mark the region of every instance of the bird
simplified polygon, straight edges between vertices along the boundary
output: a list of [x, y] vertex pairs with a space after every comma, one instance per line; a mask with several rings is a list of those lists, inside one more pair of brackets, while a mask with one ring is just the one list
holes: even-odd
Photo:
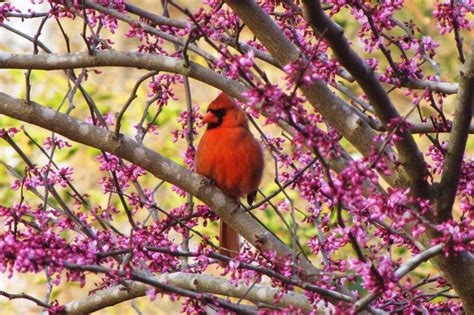
[[[250, 129], [246, 114], [228, 94], [222, 92], [209, 104], [203, 122], [208, 125], [198, 145], [195, 162], [197, 173], [209, 178], [225, 194], [238, 202], [241, 197], [247, 196], [247, 202], [251, 206], [255, 198], [262, 179], [264, 167], [264, 156], [261, 144], [253, 135]], [[219, 253], [231, 258], [238, 256], [240, 251], [240, 235], [221, 219], [219, 237]], [[221, 261], [220, 266], [225, 267], [226, 263]]]

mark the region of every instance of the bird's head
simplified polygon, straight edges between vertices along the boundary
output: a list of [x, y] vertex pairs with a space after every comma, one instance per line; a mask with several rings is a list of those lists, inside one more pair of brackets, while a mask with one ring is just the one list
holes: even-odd
[[245, 114], [238, 106], [231, 96], [221, 92], [217, 98], [210, 103], [207, 109], [207, 112], [204, 117], [203, 122], [208, 125], [208, 130], [220, 127], [225, 128], [240, 127], [244, 127], [248, 128], [247, 119]]

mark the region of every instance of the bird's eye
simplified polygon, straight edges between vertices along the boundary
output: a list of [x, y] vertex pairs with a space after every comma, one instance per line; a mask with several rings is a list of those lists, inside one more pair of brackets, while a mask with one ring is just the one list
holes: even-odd
[[226, 113], [226, 109], [222, 108], [220, 109], [214, 110], [213, 112], [216, 116], [220, 118], [224, 117]]

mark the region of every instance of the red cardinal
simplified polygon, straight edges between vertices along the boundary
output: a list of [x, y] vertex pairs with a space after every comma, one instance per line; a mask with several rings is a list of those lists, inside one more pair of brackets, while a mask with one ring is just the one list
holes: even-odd
[[[196, 169], [197, 173], [212, 179], [218, 188], [230, 197], [237, 200], [246, 194], [248, 203], [253, 204], [262, 176], [264, 164], [262, 148], [259, 142], [255, 139], [250, 130], [245, 112], [240, 109], [232, 98], [225, 93], [221, 93], [208, 107], [207, 112], [203, 120], [208, 126], [199, 144], [196, 156]], [[230, 257], [238, 256], [240, 248], [239, 234], [221, 220], [220, 225], [220, 253]]]

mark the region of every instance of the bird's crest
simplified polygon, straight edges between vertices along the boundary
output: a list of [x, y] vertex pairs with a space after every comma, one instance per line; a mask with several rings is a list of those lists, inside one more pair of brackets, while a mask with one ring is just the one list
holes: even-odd
[[210, 103], [208, 107], [208, 111], [223, 109], [230, 110], [230, 109], [239, 108], [234, 100], [234, 99], [227, 94], [223, 92], [221, 92], [216, 99], [215, 99]]

